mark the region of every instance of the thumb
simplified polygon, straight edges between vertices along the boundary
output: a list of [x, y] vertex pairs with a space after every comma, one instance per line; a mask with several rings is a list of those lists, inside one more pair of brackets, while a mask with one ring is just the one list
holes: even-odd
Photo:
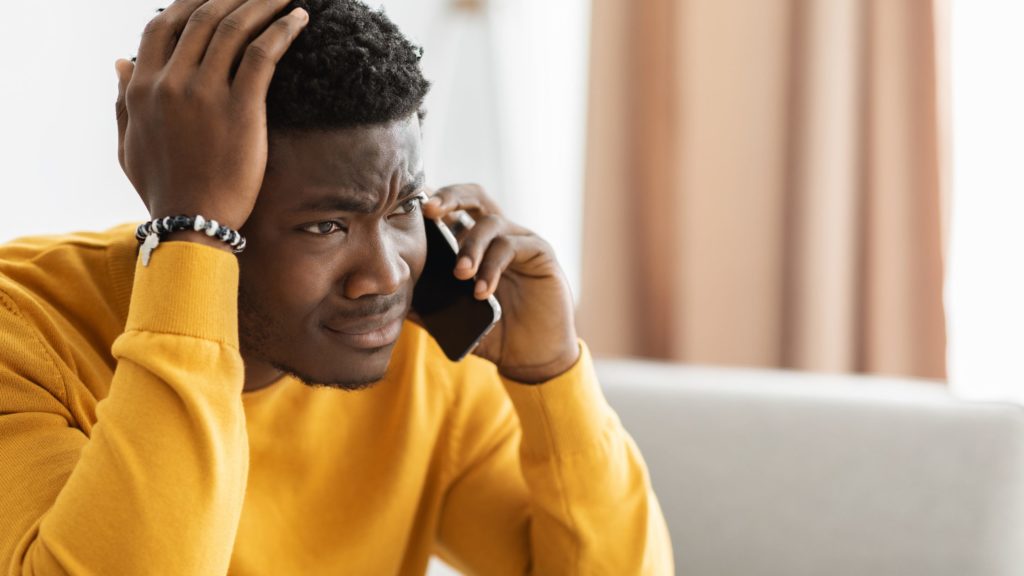
[[115, 68], [118, 78], [118, 94], [115, 106], [115, 110], [118, 129], [118, 148], [119, 160], [124, 170], [124, 145], [125, 137], [128, 121], [128, 114], [126, 100], [126, 91], [134, 70], [134, 63], [124, 59], [118, 59], [115, 63]]

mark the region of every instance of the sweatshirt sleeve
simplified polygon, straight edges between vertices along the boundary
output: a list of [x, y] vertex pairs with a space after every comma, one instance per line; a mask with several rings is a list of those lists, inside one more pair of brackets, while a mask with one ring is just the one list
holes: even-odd
[[97, 404], [95, 425], [87, 432], [70, 418], [64, 405], [75, 386], [73, 373], [58, 365], [53, 354], [9, 298], [0, 309], [0, 511], [0, 562], [5, 574], [223, 574], [227, 571], [243, 502], [248, 466], [248, 448], [241, 394], [244, 376], [237, 335], [238, 264], [233, 255], [209, 247], [170, 241], [155, 252], [148, 267], [137, 266], [127, 325], [111, 349], [117, 362], [108, 396]]
[[459, 470], [447, 494], [439, 527], [439, 555], [468, 574], [505, 574], [670, 575], [674, 570], [668, 531], [641, 454], [601, 392], [588, 349], [582, 343], [579, 362], [565, 374], [543, 384], [528, 386], [493, 375], [499, 384], [491, 387], [484, 382], [468, 382], [472, 403], [459, 409], [468, 415], [465, 427], [457, 436]]

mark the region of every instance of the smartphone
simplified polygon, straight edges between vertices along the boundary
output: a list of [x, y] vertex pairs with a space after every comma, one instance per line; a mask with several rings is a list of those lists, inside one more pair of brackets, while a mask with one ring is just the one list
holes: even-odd
[[501, 318], [501, 306], [493, 294], [485, 300], [477, 300], [474, 296], [475, 279], [461, 280], [453, 274], [459, 247], [455, 236], [445, 223], [424, 217], [427, 242], [427, 254], [425, 267], [414, 289], [412, 308], [418, 314], [427, 330], [438, 343], [448, 358], [453, 361], [458, 361], [470, 354]]

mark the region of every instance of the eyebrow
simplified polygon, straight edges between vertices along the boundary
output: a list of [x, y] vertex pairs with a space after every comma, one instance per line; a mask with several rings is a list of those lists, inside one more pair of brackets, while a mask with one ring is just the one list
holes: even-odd
[[[348, 212], [364, 214], [371, 214], [378, 208], [377, 204], [371, 201], [365, 196], [356, 197], [340, 195], [330, 195], [311, 199], [295, 208], [294, 212]], [[396, 202], [400, 202], [412, 196], [422, 187], [425, 181], [425, 172], [420, 172], [400, 189]]]

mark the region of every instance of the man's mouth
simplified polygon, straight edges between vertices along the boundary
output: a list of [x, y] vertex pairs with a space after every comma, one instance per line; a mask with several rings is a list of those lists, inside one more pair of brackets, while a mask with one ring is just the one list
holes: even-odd
[[333, 337], [341, 341], [350, 347], [360, 349], [375, 349], [389, 346], [395, 343], [400, 335], [405, 314], [396, 317], [394, 313], [384, 315], [365, 318], [350, 322], [336, 322], [326, 323], [321, 326]]

